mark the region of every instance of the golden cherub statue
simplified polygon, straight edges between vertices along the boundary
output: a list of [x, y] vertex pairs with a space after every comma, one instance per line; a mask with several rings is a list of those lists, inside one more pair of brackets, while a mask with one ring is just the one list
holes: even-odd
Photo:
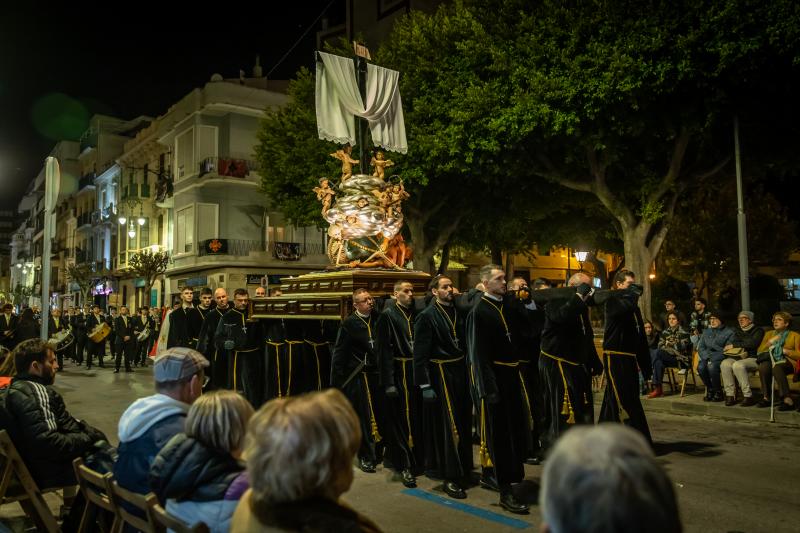
[[336, 193], [330, 186], [328, 178], [321, 178], [319, 181], [320, 186], [312, 188], [316, 195], [317, 199], [322, 203], [322, 216], [324, 217], [328, 210], [330, 209], [333, 197]]
[[370, 161], [370, 165], [374, 167], [373, 176], [378, 178], [384, 181], [385, 175], [385, 168], [390, 167], [394, 165], [393, 161], [384, 159], [384, 153], [381, 151], [377, 151]]
[[349, 144], [329, 155], [332, 157], [342, 161], [342, 181], [344, 182], [352, 176], [352, 165], [357, 164], [361, 161], [352, 159], [351, 155], [352, 151], [352, 147]]

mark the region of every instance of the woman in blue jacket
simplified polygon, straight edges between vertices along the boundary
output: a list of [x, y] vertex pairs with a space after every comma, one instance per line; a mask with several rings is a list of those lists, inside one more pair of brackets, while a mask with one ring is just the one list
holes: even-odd
[[225, 533], [229, 530], [231, 517], [242, 495], [249, 488], [244, 465], [240, 460], [247, 425], [254, 411], [249, 402], [237, 392], [220, 390], [202, 396], [192, 404], [186, 419], [185, 432], [175, 435], [155, 458], [150, 471], [150, 487], [169, 513], [190, 525], [203, 521], [212, 532]]

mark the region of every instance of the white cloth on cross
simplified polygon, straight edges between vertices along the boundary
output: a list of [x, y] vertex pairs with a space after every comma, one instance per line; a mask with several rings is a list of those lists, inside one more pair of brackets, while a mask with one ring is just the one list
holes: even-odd
[[315, 98], [318, 132], [319, 138], [342, 144], [356, 145], [356, 133], [354, 115], [362, 117], [368, 120], [374, 145], [389, 151], [407, 153], [407, 144], [400, 93], [398, 84], [399, 72], [370, 64], [367, 65], [366, 94], [366, 107], [360, 93], [355, 74], [354, 62], [349, 58], [318, 52], [319, 56], [316, 67], [316, 91]]

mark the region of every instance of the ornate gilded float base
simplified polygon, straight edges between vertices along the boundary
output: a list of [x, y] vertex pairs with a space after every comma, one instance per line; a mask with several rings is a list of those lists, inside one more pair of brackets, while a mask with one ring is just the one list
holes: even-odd
[[329, 320], [342, 320], [352, 312], [352, 292], [359, 288], [367, 289], [374, 298], [392, 294], [394, 285], [399, 280], [409, 281], [413, 285], [415, 294], [420, 295], [426, 293], [431, 277], [428, 273], [413, 271], [350, 269], [341, 271], [312, 273], [284, 279], [281, 285], [282, 296], [257, 298], [251, 299], [251, 318], [279, 319], [283, 318]]

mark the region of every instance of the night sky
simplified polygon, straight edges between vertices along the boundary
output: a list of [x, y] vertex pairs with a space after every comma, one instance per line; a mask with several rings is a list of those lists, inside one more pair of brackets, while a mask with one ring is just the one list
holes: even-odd
[[[344, 0], [303, 0], [292, 2], [227, 2], [207, 4], [182, 2], [183, 8], [170, 7], [171, 1], [147, 6], [140, 3], [111, 3], [104, 9], [101, 4], [72, 2], [56, 7], [33, 6], [8, 8], [0, 19], [0, 208], [15, 209], [28, 184], [39, 172], [46, 156], [59, 139], [78, 139], [93, 114], [102, 113], [128, 120], [140, 115], [158, 116], [193, 89], [204, 85], [215, 72], [234, 79], [242, 68], [250, 75], [257, 53], [266, 75], [298, 40], [306, 29], [312, 27], [283, 62], [269, 75], [270, 79], [290, 79], [301, 65], [312, 67], [316, 36], [325, 16], [333, 26], [344, 21]], [[54, 123], [53, 116], [62, 116]]]

